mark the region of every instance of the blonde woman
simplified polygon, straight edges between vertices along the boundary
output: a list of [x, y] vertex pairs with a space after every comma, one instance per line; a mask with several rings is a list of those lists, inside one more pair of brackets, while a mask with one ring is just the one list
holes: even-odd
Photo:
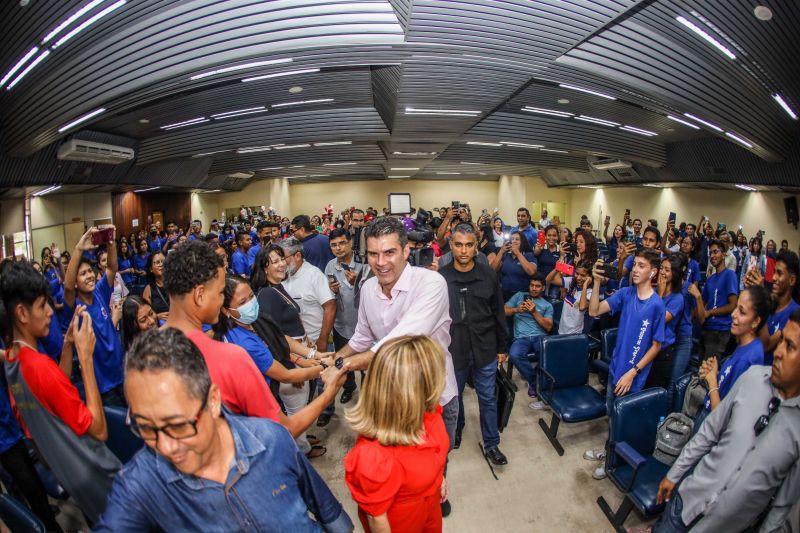
[[353, 449], [345, 459], [345, 480], [359, 508], [359, 519], [367, 533], [404, 532], [440, 532], [442, 528], [441, 502], [447, 498], [447, 488], [443, 476], [450, 443], [442, 418], [442, 408], [439, 404], [445, 381], [445, 358], [441, 347], [426, 336], [407, 336], [391, 340], [381, 347], [371, 362], [357, 404], [345, 416], [359, 436]]

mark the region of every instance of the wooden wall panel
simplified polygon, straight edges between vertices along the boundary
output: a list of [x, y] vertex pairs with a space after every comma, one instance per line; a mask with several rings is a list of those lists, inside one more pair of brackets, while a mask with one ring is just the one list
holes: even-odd
[[[156, 210], [164, 213], [164, 223], [173, 222], [182, 227], [187, 226], [191, 220], [191, 200], [190, 193], [129, 193], [112, 194], [112, 205], [113, 221], [117, 229], [118, 234], [128, 234], [143, 229], [147, 230], [148, 219]], [[140, 225], [134, 229], [133, 224], [133, 219], [138, 219]]]

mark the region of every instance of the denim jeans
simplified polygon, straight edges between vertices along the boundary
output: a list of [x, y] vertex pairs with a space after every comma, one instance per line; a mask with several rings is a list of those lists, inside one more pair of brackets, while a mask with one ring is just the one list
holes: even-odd
[[653, 528], [652, 533], [685, 533], [691, 529], [684, 524], [681, 514], [683, 509], [682, 501], [677, 486], [673, 489], [671, 497], [663, 513], [658, 521]]
[[[334, 329], [333, 333], [334, 349], [337, 351], [343, 348], [350, 340], [342, 336]], [[355, 372], [348, 372], [346, 380], [343, 386], [344, 390], [354, 391], [356, 389]], [[335, 412], [335, 399], [324, 409], [322, 414], [332, 416]], [[324, 385], [321, 379], [314, 380], [318, 394], [322, 394], [324, 391]]]
[[529, 385], [534, 385], [534, 369], [531, 360], [528, 356], [529, 353], [536, 353], [532, 360], [537, 361], [541, 350], [541, 343], [543, 336], [529, 336], [514, 339], [509, 350], [509, 357], [513, 365], [518, 369], [520, 373]]
[[459, 394], [459, 407], [457, 431], [461, 431], [465, 424], [463, 393], [467, 379], [471, 373], [479, 403], [480, 425], [484, 448], [489, 449], [499, 446], [500, 438], [497, 423], [496, 378], [497, 363], [494, 359], [491, 363], [481, 368], [469, 367], [455, 371]]

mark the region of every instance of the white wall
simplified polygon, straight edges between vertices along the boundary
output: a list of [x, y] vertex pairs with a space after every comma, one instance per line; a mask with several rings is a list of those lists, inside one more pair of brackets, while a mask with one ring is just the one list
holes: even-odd
[[19, 232], [24, 231], [24, 199], [20, 199], [0, 200], [0, 234], [9, 235]]
[[33, 255], [37, 258], [42, 247], [55, 243], [63, 250], [71, 249], [83, 231], [83, 226], [88, 226], [99, 220], [112, 219], [111, 193], [91, 193], [89, 194], [51, 195], [31, 198], [31, 234]]
[[191, 198], [191, 214], [192, 220], [201, 220], [204, 232], [209, 229], [212, 220], [220, 218], [222, 210], [219, 206], [218, 200], [220, 195], [212, 193], [192, 193]]

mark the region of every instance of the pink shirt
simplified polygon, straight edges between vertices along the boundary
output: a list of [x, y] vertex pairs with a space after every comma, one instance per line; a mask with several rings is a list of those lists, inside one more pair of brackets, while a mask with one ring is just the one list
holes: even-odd
[[441, 346], [445, 354], [446, 364], [446, 381], [440, 404], [444, 405], [457, 396], [457, 388], [452, 357], [449, 351], [450, 339], [449, 328], [450, 322], [447, 283], [441, 275], [428, 269], [406, 265], [400, 277], [391, 291], [391, 298], [386, 297], [383, 293], [376, 277], [370, 278], [363, 284], [360, 294], [360, 302], [355, 332], [348, 344], [355, 352], [376, 351], [388, 340], [405, 335], [425, 335], [430, 337]]

